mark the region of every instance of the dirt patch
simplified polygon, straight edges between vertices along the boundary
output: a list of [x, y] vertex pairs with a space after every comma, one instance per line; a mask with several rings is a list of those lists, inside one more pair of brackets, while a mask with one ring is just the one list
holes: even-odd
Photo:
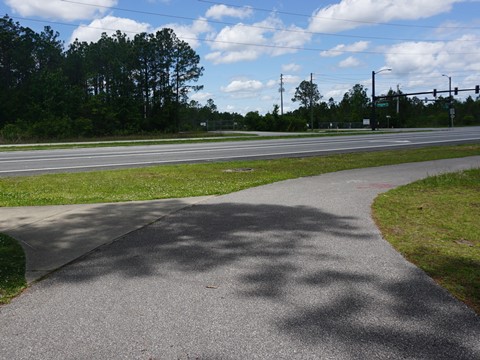
[[252, 172], [255, 170], [252, 168], [236, 168], [234, 169], [226, 169], [222, 171], [228, 173], [245, 172]]

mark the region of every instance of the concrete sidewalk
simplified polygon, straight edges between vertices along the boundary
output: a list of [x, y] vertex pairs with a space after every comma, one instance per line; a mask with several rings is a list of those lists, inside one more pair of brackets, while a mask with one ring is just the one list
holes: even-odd
[[31, 283], [102, 245], [109, 243], [120, 237], [151, 223], [167, 215], [208, 199], [209, 197], [188, 198], [148, 201], [137, 201], [122, 203], [69, 205], [55, 206], [0, 208], [0, 232], [10, 235], [19, 241], [25, 250], [27, 262], [26, 267], [26, 274], [27, 282]]
[[[480, 157], [474, 157], [346, 171], [281, 182], [207, 199], [182, 209], [118, 238], [107, 246], [102, 246], [31, 286], [27, 291], [8, 305], [0, 308], [0, 359], [200, 359], [205, 360], [228, 359], [480, 359], [480, 319], [475, 313], [433, 282], [425, 273], [406, 261], [382, 237], [371, 218], [370, 205], [377, 194], [430, 175], [480, 166]], [[94, 210], [80, 222], [85, 227], [101, 226], [103, 210]], [[130, 221], [129, 204], [124, 204], [127, 210], [114, 224]], [[66, 219], [79, 219], [73, 210]], [[75, 237], [70, 235], [71, 246], [75, 244]]]

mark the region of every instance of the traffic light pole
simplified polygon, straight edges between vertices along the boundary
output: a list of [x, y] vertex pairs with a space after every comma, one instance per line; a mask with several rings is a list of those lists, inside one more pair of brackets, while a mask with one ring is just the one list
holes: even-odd
[[371, 127], [372, 131], [376, 130], [376, 124], [377, 126], [376, 117], [376, 102], [377, 98], [375, 95], [375, 75], [381, 72], [385, 71], [389, 71], [393, 70], [389, 68], [385, 68], [376, 72], [372, 70], [372, 102], [371, 123]]
[[375, 71], [372, 71], [372, 102], [371, 121], [371, 129], [373, 132], [376, 128], [376, 103], [375, 105], [376, 100], [375, 93]]

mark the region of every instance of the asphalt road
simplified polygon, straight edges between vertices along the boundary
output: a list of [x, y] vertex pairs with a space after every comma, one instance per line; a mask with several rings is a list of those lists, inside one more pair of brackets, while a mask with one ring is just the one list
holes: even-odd
[[52, 172], [65, 172], [132, 167], [178, 163], [187, 163], [252, 159], [319, 155], [343, 152], [365, 151], [475, 142], [480, 141], [480, 127], [446, 129], [428, 132], [376, 134], [367, 133], [366, 135], [316, 138], [299, 138], [259, 141], [243, 141], [231, 142], [141, 146], [56, 150], [28, 151], [0, 152], [0, 176], [11, 176], [28, 175]]
[[[140, 230], [133, 232], [65, 267], [33, 286], [7, 306], [0, 307], [0, 359], [164, 359], [199, 360], [390, 359], [480, 360], [480, 318], [438, 286], [422, 271], [406, 261], [381, 236], [370, 216], [370, 204], [378, 193], [432, 174], [480, 166], [480, 157], [464, 158], [346, 171], [287, 181], [208, 199], [189, 208], [178, 211]], [[90, 215], [100, 224], [105, 211], [93, 209]], [[85, 214], [78, 221], [85, 221]]]

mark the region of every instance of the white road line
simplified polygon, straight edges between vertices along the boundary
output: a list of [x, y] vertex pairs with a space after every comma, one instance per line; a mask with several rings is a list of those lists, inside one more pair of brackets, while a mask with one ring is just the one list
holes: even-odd
[[[247, 155], [224, 156], [205, 158], [175, 159], [177, 160], [165, 160], [142, 162], [116, 163], [92, 165], [84, 165], [59, 167], [23, 169], [15, 170], [0, 170], [0, 173], [10, 173], [31, 172], [44, 171], [63, 170], [86, 169], [105, 168], [121, 166], [146, 165], [164, 164], [173, 163], [209, 161], [231, 159], [247, 158], [269, 156], [273, 156], [299, 154], [319, 153], [326, 152], [352, 150], [362, 150], [366, 149], [405, 146], [416, 145], [427, 145], [450, 142], [453, 140], [444, 140], [442, 141], [432, 141], [413, 143], [405, 143], [369, 146], [357, 147], [350, 147], [319, 150], [309, 150], [293, 153], [289, 152], [267, 153]], [[476, 139], [458, 139], [455, 141], [478, 140]]]
[[[233, 146], [221, 147], [205, 148], [183, 149], [175, 149], [169, 150], [161, 149], [150, 151], [144, 151], [136, 153], [134, 152], [119, 152], [94, 155], [96, 154], [88, 154], [76, 156], [49, 157], [26, 159], [12, 159], [4, 160], [0, 159], [0, 163], [38, 162], [65, 160], [92, 159], [114, 157], [122, 157], [145, 156], [156, 154], [159, 155], [175, 153], [189, 153], [202, 151], [203, 152], [211, 152], [221, 150], [227, 151], [246, 150], [244, 149], [254, 150], [277, 147], [287, 147], [310, 146], [322, 145], [330, 142], [323, 141], [325, 142], [295, 143], [291, 144], [287, 143], [275, 144], [269, 144], [250, 146]], [[353, 142], [344, 140], [342, 141], [336, 141], [336, 143], [349, 143]], [[365, 141], [360, 139], [354, 139], [357, 141]]]
[[[277, 147], [288, 147], [311, 146], [335, 143], [335, 144], [344, 143], [349, 143], [363, 141], [385, 143], [392, 142], [396, 144], [409, 143], [413, 142], [409, 140], [377, 139], [370, 140], [363, 138], [350, 138], [348, 139], [335, 139], [327, 141], [313, 141], [309, 138], [307, 142], [297, 143], [281, 143], [257, 145], [250, 144], [230, 146], [219, 146], [207, 148], [198, 147], [191, 149], [161, 149], [149, 151], [145, 151], [137, 152], [133, 151], [129, 152], [123, 151], [123, 152], [92, 154], [92, 153], [70, 157], [68, 155], [53, 157], [44, 157], [24, 159], [0, 159], [0, 163], [43, 162], [47, 161], [70, 160], [105, 158], [144, 156], [155, 154], [159, 155], [175, 153], [189, 153], [201, 151], [206, 152], [218, 151], [219, 150], [232, 151], [248, 149], [254, 150]], [[443, 142], [456, 141], [465, 141], [478, 140], [478, 138], [470, 138], [466, 139], [454, 139], [446, 140]], [[304, 151], [300, 153], [309, 152], [311, 151]], [[421, 141], [417, 144], [423, 144]], [[429, 143], [440, 142], [438, 141], [432, 142]], [[258, 156], [264, 156], [263, 154]]]

